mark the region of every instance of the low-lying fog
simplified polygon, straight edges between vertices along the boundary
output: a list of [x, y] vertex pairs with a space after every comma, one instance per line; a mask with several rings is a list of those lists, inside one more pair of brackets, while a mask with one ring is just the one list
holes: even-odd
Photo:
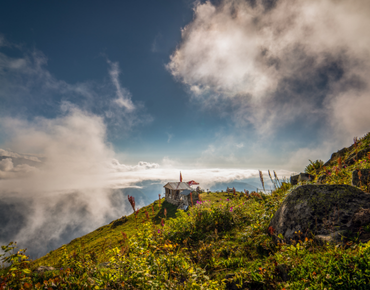
[[[48, 252], [113, 220], [132, 213], [127, 198], [127, 194], [135, 196], [138, 206], [141, 207], [158, 198], [158, 194], [163, 193], [163, 186], [166, 182], [179, 180], [180, 168], [153, 163], [141, 162], [134, 166], [124, 165], [115, 159], [115, 152], [106, 140], [106, 126], [101, 118], [71, 106], [65, 110], [63, 115], [55, 119], [47, 119], [39, 118], [32, 122], [15, 119], [2, 119], [2, 125], [10, 138], [5, 145], [7, 149], [0, 149], [0, 244], [3, 245], [16, 240], [20, 247], [26, 247], [32, 258], [40, 257]], [[181, 169], [184, 180], [197, 180], [203, 189], [226, 189], [226, 186], [235, 186], [238, 190], [245, 189], [251, 190], [260, 187], [257, 170], [223, 169]], [[289, 176], [289, 172], [277, 172], [281, 176]]]

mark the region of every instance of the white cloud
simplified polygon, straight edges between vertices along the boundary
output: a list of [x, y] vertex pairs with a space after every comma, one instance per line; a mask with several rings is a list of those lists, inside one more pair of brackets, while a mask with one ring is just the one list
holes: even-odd
[[108, 64], [110, 65], [109, 73], [111, 78], [111, 80], [114, 85], [116, 90], [116, 94], [117, 98], [112, 101], [120, 107], [123, 107], [129, 111], [133, 111], [135, 108], [134, 104], [132, 102], [131, 98], [131, 94], [126, 89], [122, 88], [120, 83], [119, 80], [119, 76], [120, 72], [118, 63], [116, 62], [112, 62], [108, 60]]
[[5, 150], [0, 148], [0, 156], [5, 157], [23, 158], [29, 160], [36, 162], [41, 162], [41, 160], [39, 158], [42, 156], [38, 156], [27, 154], [20, 154]]
[[13, 169], [13, 163], [11, 158], [5, 158], [0, 161], [0, 171], [9, 171]]
[[[270, 134], [288, 124], [300, 125], [305, 122], [322, 119], [327, 125], [321, 126], [323, 130], [342, 129], [341, 135], [364, 134], [369, 128], [370, 116], [364, 109], [370, 96], [368, 88], [370, 83], [370, 39], [367, 29], [370, 25], [370, 2], [366, 0], [342, 1], [329, 0], [295, 1], [284, 0], [276, 1], [261, 1], [221, 0], [217, 5], [210, 2], [196, 2], [193, 21], [182, 30], [182, 41], [172, 55], [167, 67], [176, 79], [186, 84], [194, 99], [202, 103], [204, 107], [213, 109], [227, 103], [231, 104], [233, 120], [240, 126], [252, 124], [261, 135]], [[353, 117], [346, 111], [345, 103], [350, 103], [349, 109]], [[337, 117], [347, 115], [342, 119]]]
[[154, 53], [160, 52], [159, 43], [159, 42], [162, 38], [162, 34], [160, 33], [158, 33], [155, 37], [152, 43], [151, 47], [151, 51]]
[[[48, 112], [48, 116], [55, 116], [60, 111], [60, 103], [70, 103], [86, 111], [93, 112], [101, 116], [109, 128], [109, 134], [114, 135], [119, 129], [120, 135], [128, 132], [136, 126], [150, 122], [152, 118], [149, 114], [145, 112], [145, 105], [139, 102], [133, 102], [131, 94], [128, 89], [121, 86], [119, 79], [120, 70], [118, 63], [107, 60], [109, 67], [108, 72], [110, 77], [109, 81], [87, 81], [73, 84], [60, 80], [53, 76], [47, 68], [47, 58], [42, 52], [37, 50], [29, 51], [10, 43], [9, 46], [17, 52], [20, 57], [12, 57], [5, 53], [0, 53], [0, 98], [4, 104], [0, 109], [1, 114], [11, 116], [19, 115], [23, 116], [33, 117], [36, 112]], [[23, 105], [27, 102], [27, 106]]]
[[[115, 153], [107, 139], [107, 129], [103, 118], [80, 109], [71, 104], [64, 103], [58, 117], [51, 119], [38, 117], [31, 120], [2, 117], [0, 121], [1, 131], [7, 134], [8, 140], [5, 146], [11, 150], [0, 149], [0, 212], [14, 215], [14, 219], [2, 221], [3, 235], [0, 239], [1, 244], [7, 243], [10, 238], [17, 240], [20, 244], [30, 246], [32, 254], [39, 253], [45, 254], [45, 249], [58, 246], [103, 224], [108, 220], [112, 220], [130, 212], [125, 201], [126, 196], [114, 188], [124, 188], [135, 187], [134, 182], [140, 180], [139, 176], [133, 180], [115, 179], [117, 174], [127, 172], [144, 172], [160, 166], [158, 164], [141, 161], [135, 166], [120, 164], [115, 158]], [[139, 197], [138, 204], [143, 205]], [[13, 214], [7, 211], [13, 209]], [[28, 152], [23, 154], [14, 152]]]
[[[248, 178], [257, 176], [257, 171], [252, 169], [184, 168], [175, 161], [166, 158], [159, 164], [142, 161], [135, 165], [122, 164], [116, 159], [116, 155], [106, 137], [106, 126], [103, 118], [80, 109], [70, 104], [64, 104], [61, 112], [54, 120], [40, 117], [30, 121], [24, 119], [0, 118], [1, 130], [9, 135], [9, 140], [5, 145], [10, 150], [1, 150], [0, 171], [0, 216], [12, 214], [14, 218], [10, 222], [2, 221], [2, 228], [7, 234], [0, 237], [0, 243], [7, 243], [9, 239], [18, 241], [22, 245], [29, 247], [32, 253], [45, 254], [45, 249], [51, 250], [106, 223], [123, 215], [131, 213], [126, 197], [124, 190], [143, 190], [143, 195], [153, 196], [153, 185], [159, 193], [166, 182], [178, 180], [180, 170], [185, 180], [197, 180], [203, 188], [209, 188], [213, 183]], [[37, 162], [23, 157], [38, 157]], [[138, 205], [142, 207], [145, 203], [138, 198]], [[26, 164], [30, 161], [33, 165]], [[23, 154], [17, 152], [28, 152]]]
[[167, 132], [168, 140], [167, 138], [167, 143], [171, 143], [170, 142], [174, 135], [170, 133]]

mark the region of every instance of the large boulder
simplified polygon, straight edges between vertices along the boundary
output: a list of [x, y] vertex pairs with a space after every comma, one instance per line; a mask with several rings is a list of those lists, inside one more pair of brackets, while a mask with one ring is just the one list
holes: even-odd
[[[326, 239], [331, 240], [334, 238], [339, 240], [342, 234], [348, 235], [359, 231], [360, 227], [370, 223], [370, 195], [353, 186], [345, 185], [304, 185], [298, 187], [288, 194], [282, 204], [273, 217], [269, 225], [273, 228], [276, 235], [282, 234], [287, 242], [304, 237], [320, 236], [324, 240]], [[300, 231], [302, 234], [300, 237], [295, 233]]]

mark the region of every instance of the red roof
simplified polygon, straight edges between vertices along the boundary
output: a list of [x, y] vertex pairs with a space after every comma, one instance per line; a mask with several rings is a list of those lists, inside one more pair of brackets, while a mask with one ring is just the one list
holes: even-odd
[[194, 185], [199, 185], [199, 183], [195, 182], [197, 181], [192, 180], [187, 182], [189, 186]]

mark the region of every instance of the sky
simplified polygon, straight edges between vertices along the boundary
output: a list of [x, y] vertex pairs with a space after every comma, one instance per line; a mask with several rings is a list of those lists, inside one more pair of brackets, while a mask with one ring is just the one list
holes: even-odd
[[[303, 170], [310, 160], [329, 160], [331, 153], [351, 144], [354, 137], [360, 137], [370, 130], [370, 89], [370, 37], [367, 30], [370, 24], [370, 2], [366, 0], [232, 0], [198, 1], [185, 0], [131, 1], [2, 1], [0, 8], [0, 195], [1, 244], [13, 239], [31, 245], [30, 249], [37, 256], [96, 228], [130, 211], [126, 198], [126, 194], [134, 194], [142, 206], [156, 199], [166, 181], [178, 180], [180, 169], [185, 179], [199, 181], [205, 189], [239, 182], [240, 187], [253, 188], [258, 185], [258, 171], [276, 170], [280, 178]], [[41, 235], [44, 242], [31, 242]]]

